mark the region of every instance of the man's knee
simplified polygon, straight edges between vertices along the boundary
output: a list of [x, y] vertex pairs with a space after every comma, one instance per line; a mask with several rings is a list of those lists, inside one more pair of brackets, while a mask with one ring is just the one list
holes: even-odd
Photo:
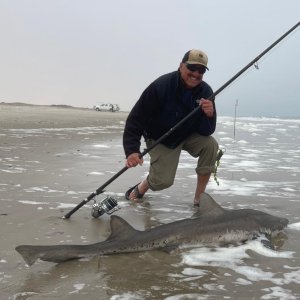
[[219, 147], [218, 143], [212, 136], [208, 136], [205, 143], [202, 147], [200, 151], [199, 156], [205, 157], [205, 160], [211, 161], [211, 162], [215, 161]]
[[206, 147], [206, 150], [212, 153], [217, 153], [219, 147], [218, 143], [214, 137], [210, 136], [209, 136], [207, 140], [207, 143], [205, 149]]
[[183, 149], [187, 151], [188, 153], [194, 157], [198, 157], [202, 155], [212, 154], [214, 156], [215, 154], [218, 150], [218, 144], [216, 140], [211, 136], [202, 136], [198, 134], [197, 134], [190, 136], [186, 143], [185, 145], [184, 143]]
[[196, 173], [201, 176], [202, 175], [207, 175], [213, 173], [215, 170], [215, 164], [219, 146], [216, 140], [212, 137], [208, 137], [208, 138], [205, 145], [202, 149], [201, 153], [200, 153], [196, 170]]
[[173, 185], [174, 181], [174, 179], [168, 178], [170, 179], [165, 179], [151, 178], [148, 177], [147, 179], [148, 183], [149, 186], [152, 191], [158, 191], [163, 190], [167, 188], [168, 188]]

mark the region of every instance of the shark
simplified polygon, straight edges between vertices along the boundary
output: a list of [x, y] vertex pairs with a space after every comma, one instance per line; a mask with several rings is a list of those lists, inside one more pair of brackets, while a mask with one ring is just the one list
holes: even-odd
[[201, 196], [200, 204], [197, 212], [190, 218], [182, 219], [155, 227], [143, 231], [134, 229], [127, 221], [117, 215], [111, 215], [110, 222], [111, 233], [107, 239], [98, 243], [79, 245], [19, 245], [15, 249], [23, 258], [28, 266], [33, 265], [38, 259], [55, 263], [59, 263], [70, 260], [96, 256], [125, 253], [145, 251], [153, 250], [157, 249], [169, 252], [181, 246], [188, 246], [211, 243], [229, 243], [244, 242], [257, 237], [262, 234], [270, 236], [274, 235], [283, 230], [288, 224], [288, 219], [279, 217], [258, 210], [250, 209], [226, 209], [222, 207], [207, 193], [203, 193]]

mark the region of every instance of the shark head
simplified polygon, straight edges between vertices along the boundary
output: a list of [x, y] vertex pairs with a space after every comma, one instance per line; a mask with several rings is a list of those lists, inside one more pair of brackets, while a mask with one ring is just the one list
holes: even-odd
[[219, 223], [220, 224], [219, 228], [228, 228], [228, 232], [232, 231], [259, 233], [264, 233], [270, 235], [276, 234], [279, 230], [280, 231], [287, 226], [288, 222], [287, 218], [278, 217], [258, 210], [250, 209], [241, 209], [235, 210], [222, 208], [211, 196], [203, 192], [201, 195], [199, 208], [193, 217], [202, 220], [202, 226], [214, 225], [216, 229]]

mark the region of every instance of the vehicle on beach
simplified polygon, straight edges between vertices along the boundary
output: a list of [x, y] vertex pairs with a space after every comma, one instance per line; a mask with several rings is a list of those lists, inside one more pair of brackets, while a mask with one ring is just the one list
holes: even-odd
[[116, 104], [107, 103], [103, 103], [101, 104], [96, 104], [94, 107], [95, 110], [98, 111], [108, 111], [115, 112], [120, 110], [119, 106]]

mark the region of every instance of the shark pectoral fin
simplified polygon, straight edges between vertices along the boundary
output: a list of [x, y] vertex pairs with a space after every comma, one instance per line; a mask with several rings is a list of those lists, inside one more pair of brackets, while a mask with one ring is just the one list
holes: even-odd
[[128, 223], [122, 218], [118, 216], [114, 215], [112, 215], [110, 221], [111, 233], [107, 240], [112, 240], [117, 238], [120, 239], [124, 239], [134, 235], [139, 231], [135, 229]]
[[265, 240], [261, 240], [261, 242], [263, 245], [264, 246], [269, 249], [274, 250], [275, 250], [275, 249], [274, 245], [273, 245], [271, 240], [267, 239], [263, 239]]
[[178, 249], [178, 245], [170, 245], [166, 246], [160, 249], [163, 251], [169, 254]]

